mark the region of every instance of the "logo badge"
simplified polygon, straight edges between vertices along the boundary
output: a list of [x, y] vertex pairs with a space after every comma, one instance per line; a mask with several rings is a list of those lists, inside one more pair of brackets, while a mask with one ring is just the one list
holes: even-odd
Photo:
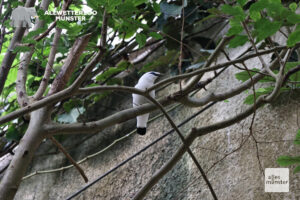
[[31, 21], [31, 17], [37, 18], [37, 15], [36, 10], [34, 7], [26, 8], [28, 7], [19, 6], [13, 10], [11, 16], [11, 26], [16, 27], [31, 28], [32, 26]]
[[289, 169], [287, 168], [266, 168], [265, 171], [265, 192], [289, 192]]

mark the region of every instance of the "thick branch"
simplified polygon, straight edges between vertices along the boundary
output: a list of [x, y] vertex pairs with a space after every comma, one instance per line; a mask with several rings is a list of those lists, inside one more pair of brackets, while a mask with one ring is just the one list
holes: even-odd
[[[176, 152], [172, 157], [172, 158], [167, 161], [168, 162], [164, 164], [151, 178], [138, 192], [135, 196], [134, 199], [135, 200], [142, 199], [139, 197], [144, 197], [155, 184], [165, 175], [172, 169], [181, 158], [187, 150], [185, 145], [181, 145]], [[190, 133], [189, 135], [185, 140], [185, 144], [189, 146], [191, 145], [195, 138], [194, 139]]]
[[108, 15], [106, 12], [106, 10], [104, 10], [103, 17], [101, 32], [101, 35], [100, 50], [90, 63], [86, 66], [79, 76], [74, 82], [71, 87], [73, 90], [77, 90], [85, 80], [88, 76], [89, 74], [95, 66], [96, 65], [97, 65], [104, 56], [105, 52], [106, 40], [108, 24]]
[[282, 84], [282, 86], [284, 86], [288, 80], [290, 76], [300, 71], [300, 65], [297, 66], [289, 70], [284, 77]]
[[[3, 59], [0, 70], [0, 94], [1, 94], [5, 84], [6, 79], [11, 67], [14, 60], [17, 54], [13, 52], [17, 44], [20, 43], [23, 37], [23, 36], [26, 29], [27, 28], [19, 27], [15, 30], [13, 37], [7, 50]], [[34, 5], [35, 1], [36, 0], [27, 0], [25, 6], [26, 7], [30, 7]]]
[[66, 85], [72, 74], [75, 68], [78, 63], [80, 56], [83, 52], [88, 43], [89, 40], [91, 36], [91, 34], [87, 34], [79, 38], [75, 41], [63, 66], [62, 67], [60, 72], [55, 79], [53, 83], [50, 91], [49, 94], [50, 95], [62, 90]]

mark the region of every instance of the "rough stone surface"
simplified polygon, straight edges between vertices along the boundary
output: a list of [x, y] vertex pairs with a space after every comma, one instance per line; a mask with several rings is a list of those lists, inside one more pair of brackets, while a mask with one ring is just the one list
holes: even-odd
[[[300, 200], [300, 174], [293, 174], [290, 169], [290, 193], [264, 193], [264, 177], [260, 170], [258, 155], [263, 169], [270, 167], [279, 167], [276, 162], [278, 155], [288, 155], [299, 156], [300, 148], [293, 145], [292, 141], [299, 127], [298, 114], [299, 98], [295, 98], [291, 95], [281, 97], [282, 101], [280, 104], [267, 105], [257, 110], [253, 128], [253, 133], [258, 143], [258, 153], [253, 138], [249, 137], [241, 149], [232, 153], [227, 157], [220, 161], [225, 155], [237, 149], [241, 143], [250, 133], [249, 129], [252, 116], [232, 126], [206, 135], [195, 140], [191, 148], [204, 169], [219, 199], [226, 200], [238, 199], [253, 200]], [[79, 195], [74, 199], [83, 200], [123, 200], [131, 199], [134, 195], [151, 177], [165, 163], [169, 160], [181, 143], [177, 135], [173, 133], [144, 152]], [[189, 156], [185, 154], [172, 170], [156, 184], [144, 199], [151, 200], [196, 200], [201, 199], [210, 200], [212, 197], [199, 172]], [[111, 148], [96, 157], [89, 159], [81, 165], [90, 181], [92, 181], [135, 153], [170, 129], [170, 125], [163, 116], [149, 124], [147, 135], [143, 136], [134, 134], [119, 142]], [[71, 168], [60, 172], [37, 175], [23, 181], [15, 199], [19, 200], [64, 199], [85, 185], [84, 181], [75, 169]], [[135, 120], [131, 120], [125, 123], [116, 125], [97, 134], [89, 135], [77, 135], [69, 137], [63, 143], [73, 157], [79, 160], [104, 148], [116, 139], [129, 133], [135, 127]], [[247, 108], [243, 102], [247, 94], [243, 93], [225, 102], [220, 102], [179, 129], [186, 135], [192, 127], [199, 127], [211, 124], [234, 116]], [[55, 149], [52, 144], [47, 141], [41, 145], [27, 174], [36, 170], [52, 169], [69, 165], [65, 157]], [[241, 83], [235, 79], [234, 75], [238, 70], [232, 66], [224, 72], [218, 80], [211, 83], [207, 92], [201, 92], [196, 95], [200, 98], [209, 92], [223, 92]], [[115, 94], [114, 98], [122, 99], [122, 102], [110, 99], [104, 105], [119, 110], [131, 107], [130, 94]], [[197, 111], [202, 108], [179, 107], [169, 113], [177, 124]], [[103, 113], [103, 101], [93, 109], [94, 114], [91, 118], [99, 119], [108, 114], [117, 111], [113, 110]], [[232, 60], [249, 47], [249, 43], [243, 47], [228, 51]], [[250, 67], [259, 68], [260, 64], [257, 58], [247, 62]], [[170, 89], [159, 92], [158, 95], [162, 95], [177, 89], [173, 84], [171, 91]], [[226, 58], [221, 58], [217, 62], [225, 62]], [[153, 112], [152, 117], [159, 112]], [[210, 73], [203, 78], [211, 76]]]

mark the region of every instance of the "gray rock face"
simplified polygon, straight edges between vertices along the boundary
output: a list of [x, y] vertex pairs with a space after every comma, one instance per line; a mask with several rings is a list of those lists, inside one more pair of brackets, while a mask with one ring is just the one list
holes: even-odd
[[[238, 199], [261, 200], [269, 199], [276, 200], [300, 200], [300, 174], [293, 175], [290, 169], [290, 193], [264, 193], [264, 176], [261, 172], [257, 155], [259, 155], [262, 168], [277, 168], [276, 158], [280, 155], [299, 155], [300, 148], [291, 144], [299, 127], [298, 117], [299, 113], [298, 105], [299, 97], [288, 97], [284, 96], [280, 104], [267, 105], [257, 110], [253, 128], [253, 133], [258, 142], [257, 147], [252, 137], [247, 140], [241, 149], [233, 153], [248, 135], [252, 116], [230, 127], [217, 131], [196, 139], [191, 148], [204, 169], [219, 199], [226, 200]], [[75, 198], [79, 200], [124, 200], [131, 199], [134, 195], [153, 175], [165, 163], [169, 160], [181, 143], [177, 135], [173, 133], [91, 187]], [[185, 154], [177, 164], [148, 194], [145, 199], [150, 200], [194, 200], [203, 199], [208, 200], [213, 199], [199, 172], [189, 156]], [[80, 164], [91, 182], [92, 181], [135, 153], [170, 129], [170, 125], [163, 116], [148, 124], [148, 133], [144, 137], [134, 134], [119, 142], [103, 153]], [[40, 200], [45, 199], [50, 200], [63, 199], [86, 185], [76, 169], [72, 168], [58, 172], [36, 175], [23, 181], [15, 199], [20, 200]], [[125, 123], [114, 126], [94, 135], [78, 135], [67, 138], [63, 143], [75, 160], [79, 160], [104, 148], [117, 139], [131, 132], [135, 126], [135, 118]], [[247, 108], [243, 102], [247, 94], [243, 93], [227, 100], [230, 102], [220, 102], [182, 127], [181, 131], [185, 134], [193, 127], [199, 127], [211, 124], [234, 116]], [[42, 144], [27, 174], [39, 170], [52, 169], [70, 165], [64, 156], [56, 150], [48, 141]], [[230, 66], [221, 76], [218, 80], [214, 81], [207, 87], [208, 91], [200, 92], [195, 96], [200, 97], [210, 92], [218, 92], [225, 91], [239, 84], [234, 75], [238, 70]], [[193, 108], [179, 107], [169, 113], [177, 124], [201, 108]], [[123, 98], [122, 105], [112, 99], [103, 103], [107, 106], [121, 110], [131, 106], [130, 94], [117, 94], [111, 98]], [[95, 106], [94, 115], [90, 119], [99, 119], [106, 115], [117, 111], [111, 110], [104, 114], [100, 104]], [[237, 49], [228, 49], [231, 58], [235, 58], [248, 48], [249, 44]], [[172, 85], [171, 88], [158, 92], [158, 96], [175, 91], [178, 86]], [[247, 62], [248, 66], [258, 68], [260, 64], [257, 58]], [[219, 58], [218, 62], [225, 62], [226, 58]], [[221, 160], [226, 154], [230, 154], [225, 159]], [[151, 116], [158, 114], [158, 112], [153, 112]], [[266, 56], [267, 61], [271, 56]], [[211, 75], [207, 74], [204, 78]]]

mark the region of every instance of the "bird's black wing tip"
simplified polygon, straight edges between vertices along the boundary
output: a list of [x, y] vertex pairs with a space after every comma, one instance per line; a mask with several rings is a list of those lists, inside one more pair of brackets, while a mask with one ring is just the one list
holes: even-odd
[[137, 133], [140, 135], [145, 135], [146, 133], [146, 128], [143, 128], [137, 127]]

